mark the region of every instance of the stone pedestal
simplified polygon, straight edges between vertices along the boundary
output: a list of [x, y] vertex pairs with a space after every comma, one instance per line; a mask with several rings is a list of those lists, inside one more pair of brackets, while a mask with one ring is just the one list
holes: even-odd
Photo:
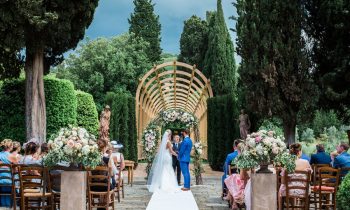
[[84, 171], [64, 171], [61, 176], [61, 193], [60, 204], [61, 210], [86, 210], [86, 205], [87, 199], [86, 201], [87, 181], [86, 172]]
[[252, 210], [277, 210], [277, 184], [276, 175], [274, 174], [263, 174], [259, 173], [261, 174], [252, 174], [251, 177], [251, 198]]

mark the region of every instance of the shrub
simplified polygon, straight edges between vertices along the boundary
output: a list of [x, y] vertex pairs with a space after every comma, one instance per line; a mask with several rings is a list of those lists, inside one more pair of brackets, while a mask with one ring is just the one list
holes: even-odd
[[275, 132], [277, 136], [284, 136], [282, 121], [283, 120], [281, 120], [277, 118], [271, 118], [269, 119], [265, 119], [262, 121], [260, 126], [258, 130], [271, 130]]
[[46, 102], [47, 124], [47, 137], [49, 138], [52, 134], [56, 134], [60, 129], [69, 125], [76, 125], [77, 119], [77, 100], [74, 88], [73, 83], [67, 80], [63, 80], [50, 77], [45, 77], [44, 80], [45, 92]]
[[338, 191], [337, 192], [336, 199], [337, 205], [337, 209], [342, 210], [349, 210], [350, 208], [349, 203], [350, 205], [350, 173], [348, 173], [342, 182], [340, 186]]
[[76, 91], [77, 103], [77, 125], [86, 129], [90, 133], [96, 136], [97, 136], [99, 126], [98, 115], [95, 103], [91, 94], [81, 91]]
[[106, 98], [106, 102], [111, 108], [110, 131], [110, 135], [111, 139], [118, 140], [124, 145], [123, 152], [125, 159], [132, 160], [136, 162], [138, 158], [137, 155], [137, 138], [136, 131], [135, 108], [135, 101], [131, 94], [123, 90], [119, 90], [115, 92], [111, 92], [107, 93]]
[[224, 95], [208, 99], [208, 132], [208, 161], [210, 165], [213, 170], [222, 170], [222, 166], [228, 153], [232, 152], [232, 146], [235, 139], [240, 137], [239, 130], [238, 122], [236, 120], [239, 114], [237, 109], [236, 104], [232, 95]]
[[314, 142], [315, 140], [314, 131], [312, 129], [308, 128], [302, 132], [301, 136], [300, 141], [310, 142]]
[[[23, 78], [19, 79], [5, 81], [4, 82], [0, 91], [0, 139], [9, 138], [22, 142], [26, 142], [25, 115], [25, 82]], [[77, 104], [73, 84], [67, 80], [61, 80], [50, 77], [45, 77], [44, 80], [46, 102], [47, 120], [47, 137], [49, 138], [51, 134], [56, 133], [61, 127], [65, 127], [76, 124], [76, 114]]]
[[332, 110], [329, 111], [317, 110], [315, 114], [315, 116], [312, 123], [312, 128], [316, 136], [320, 135], [324, 130], [326, 128], [330, 128], [328, 127], [334, 126], [338, 128], [341, 126], [341, 122], [338, 117], [336, 113]]

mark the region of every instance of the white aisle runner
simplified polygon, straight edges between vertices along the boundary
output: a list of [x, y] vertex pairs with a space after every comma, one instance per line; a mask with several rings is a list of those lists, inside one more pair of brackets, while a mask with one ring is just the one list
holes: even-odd
[[198, 210], [198, 207], [191, 191], [182, 191], [175, 193], [167, 193], [159, 191], [158, 191], [154, 193], [153, 194], [149, 203], [148, 202], [147, 210]]

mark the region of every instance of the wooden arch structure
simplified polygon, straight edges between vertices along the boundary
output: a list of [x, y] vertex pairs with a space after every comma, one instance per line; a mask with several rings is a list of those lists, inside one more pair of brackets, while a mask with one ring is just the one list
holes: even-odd
[[138, 139], [138, 158], [142, 160], [142, 145], [141, 140], [143, 131], [150, 122], [152, 120], [157, 117], [158, 113], [170, 109], [180, 109], [193, 114], [199, 119], [199, 127], [200, 139], [204, 147], [203, 158], [207, 158], [207, 99], [213, 97], [213, 92], [210, 84], [210, 80], [205, 77], [202, 72], [197, 69], [195, 65], [194, 66], [184, 63], [176, 61], [168, 62], [155, 66], [140, 79], [136, 94], [136, 119]]

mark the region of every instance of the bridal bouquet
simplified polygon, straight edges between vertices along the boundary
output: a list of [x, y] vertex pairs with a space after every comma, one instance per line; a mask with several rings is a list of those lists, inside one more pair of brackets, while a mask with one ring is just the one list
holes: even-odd
[[238, 156], [234, 161], [238, 168], [242, 168], [246, 169], [250, 168], [254, 168], [262, 164], [266, 163], [268, 164], [272, 162], [275, 166], [285, 167], [289, 172], [294, 171], [295, 165], [295, 158], [290, 155], [284, 142], [283, 137], [275, 135], [273, 131], [260, 130], [247, 136], [245, 142], [239, 145], [239, 149], [241, 152]]
[[85, 167], [91, 167], [93, 168], [100, 164], [101, 160], [101, 155], [99, 151], [96, 143], [95, 136], [88, 133], [86, 129], [78, 127], [71, 127], [67, 128], [62, 128], [52, 139], [48, 141], [48, 145], [50, 149], [48, 154], [44, 158], [44, 166], [55, 166], [59, 164], [63, 165], [67, 165], [72, 164], [78, 165], [80, 164]]

